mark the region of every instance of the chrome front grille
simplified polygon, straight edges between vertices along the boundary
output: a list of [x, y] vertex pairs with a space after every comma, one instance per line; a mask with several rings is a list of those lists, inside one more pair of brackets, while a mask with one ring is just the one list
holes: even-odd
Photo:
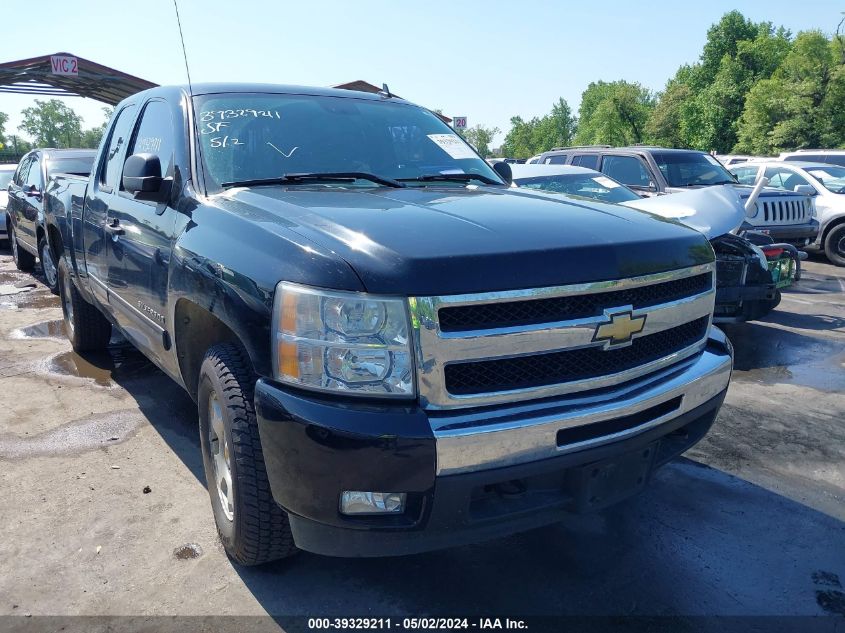
[[639, 378], [700, 352], [706, 342], [715, 298], [714, 264], [707, 264], [690, 268], [627, 279], [548, 288], [491, 293], [410, 298], [419, 391], [423, 405], [433, 409], [476, 406], [538, 398], [602, 388]]

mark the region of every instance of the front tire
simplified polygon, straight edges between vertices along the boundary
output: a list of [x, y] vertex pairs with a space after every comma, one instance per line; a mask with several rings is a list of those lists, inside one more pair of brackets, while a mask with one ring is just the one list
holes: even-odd
[[39, 256], [43, 273], [45, 278], [45, 283], [52, 293], [58, 295], [59, 289], [58, 271], [50, 248], [46, 238], [42, 237], [39, 243]]
[[103, 315], [98, 308], [85, 300], [73, 284], [67, 259], [61, 258], [58, 269], [58, 280], [66, 334], [75, 352], [102, 350], [108, 346], [112, 332], [111, 324]]
[[825, 240], [824, 247], [825, 253], [830, 262], [838, 266], [845, 267], [845, 222], [832, 228], [828, 233]]
[[205, 475], [217, 529], [225, 551], [236, 562], [245, 565], [256, 565], [291, 556], [298, 551], [293, 542], [287, 515], [274, 501], [267, 477], [253, 403], [255, 375], [248, 357], [240, 346], [228, 343], [214, 346], [206, 354], [200, 370], [198, 396], [199, 425]]
[[18, 270], [24, 272], [29, 272], [33, 270], [37, 259], [27, 251], [21, 248], [15, 234], [13, 229], [9, 234], [9, 239], [15, 264]]

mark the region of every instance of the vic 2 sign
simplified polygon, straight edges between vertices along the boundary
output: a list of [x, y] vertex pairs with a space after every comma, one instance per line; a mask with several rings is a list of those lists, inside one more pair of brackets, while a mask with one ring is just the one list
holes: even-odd
[[78, 76], [78, 61], [76, 57], [72, 56], [59, 55], [51, 56], [51, 74], [58, 75], [63, 75]]

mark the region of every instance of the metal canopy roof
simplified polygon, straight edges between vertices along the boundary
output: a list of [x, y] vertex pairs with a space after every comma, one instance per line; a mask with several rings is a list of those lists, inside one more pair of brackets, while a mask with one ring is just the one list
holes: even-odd
[[[140, 91], [157, 86], [156, 84], [68, 53], [55, 53], [55, 54], [0, 64], [0, 92], [40, 96], [78, 96], [91, 98], [114, 106], [127, 97]], [[51, 59], [58, 56], [75, 57], [77, 61], [76, 75], [55, 73]]]

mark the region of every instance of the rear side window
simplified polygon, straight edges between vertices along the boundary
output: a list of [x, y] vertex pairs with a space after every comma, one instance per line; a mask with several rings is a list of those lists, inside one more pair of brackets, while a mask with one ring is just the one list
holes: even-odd
[[129, 105], [118, 113], [112, 129], [107, 151], [104, 157], [100, 179], [101, 185], [105, 185], [113, 190], [119, 185], [119, 181], [122, 170], [122, 161], [132, 128], [136, 106]]
[[784, 157], [784, 161], [796, 161], [819, 162], [827, 162], [827, 157], [823, 155], [819, 154], [802, 154], [804, 153]]
[[587, 154], [585, 155], [578, 155], [574, 156], [571, 164], [574, 165], [596, 170], [598, 169], [599, 155], [595, 154]]
[[836, 154], [834, 155], [827, 155], [824, 162], [845, 167], [845, 155]]
[[130, 150], [127, 155], [142, 154], [153, 154], [158, 156], [161, 164], [162, 176], [167, 177], [173, 164], [174, 135], [170, 107], [163, 101], [151, 101], [145, 107]]
[[545, 164], [566, 164], [567, 155], [554, 155], [549, 157], [545, 159]]
[[616, 180], [626, 185], [634, 187], [648, 188], [651, 184], [651, 178], [649, 173], [639, 158], [630, 156], [618, 156], [613, 155], [604, 157], [601, 171]]

